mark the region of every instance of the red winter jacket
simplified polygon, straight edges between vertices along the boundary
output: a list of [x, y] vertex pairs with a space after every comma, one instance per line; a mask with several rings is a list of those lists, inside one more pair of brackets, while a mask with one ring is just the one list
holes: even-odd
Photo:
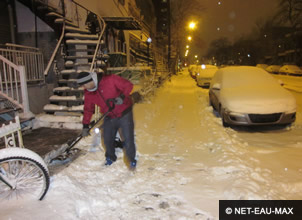
[[123, 101], [123, 104], [119, 105], [115, 105], [115, 108], [107, 115], [112, 118], [121, 117], [123, 112], [127, 109], [132, 106], [132, 101], [129, 96], [133, 88], [133, 84], [129, 81], [119, 76], [115, 75], [104, 75], [99, 82], [97, 91], [91, 92], [87, 91], [89, 90], [84, 89], [84, 109], [83, 124], [85, 125], [89, 124], [95, 109], [95, 105], [100, 106], [100, 112], [103, 114], [107, 112], [109, 108], [106, 103], [106, 100], [110, 99], [115, 98], [122, 94], [126, 95]]

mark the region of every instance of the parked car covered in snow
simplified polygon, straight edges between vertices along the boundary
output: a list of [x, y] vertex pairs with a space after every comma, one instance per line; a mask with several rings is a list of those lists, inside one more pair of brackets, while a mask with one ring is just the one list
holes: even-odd
[[273, 76], [264, 70], [256, 67], [246, 66], [240, 66], [236, 67], [228, 67], [220, 69], [216, 72], [211, 82], [209, 92], [209, 102], [220, 115], [224, 126], [233, 125], [261, 125], [284, 124], [289, 124], [295, 121], [296, 115], [296, 101], [292, 94], [281, 86]]
[[218, 67], [214, 65], [206, 65], [202, 64], [204, 65], [199, 65], [199, 66], [195, 68], [196, 72], [196, 81], [198, 86], [203, 87], [209, 87], [210, 85], [210, 83], [214, 75], [218, 69]]
[[[188, 70], [190, 75], [191, 75], [192, 78], [195, 78], [195, 72], [194, 72], [196, 65], [192, 64], [191, 66], [190, 64]], [[194, 76], [193, 77], [193, 75], [194, 75]]]
[[269, 65], [265, 64], [257, 64], [256, 67], [260, 68], [265, 70]]
[[279, 71], [280, 74], [285, 75], [300, 76], [302, 76], [302, 71], [298, 66], [294, 65], [285, 65], [281, 67]]
[[274, 74], [278, 74], [281, 67], [280, 65], [272, 65], [268, 66], [265, 70], [270, 73]]

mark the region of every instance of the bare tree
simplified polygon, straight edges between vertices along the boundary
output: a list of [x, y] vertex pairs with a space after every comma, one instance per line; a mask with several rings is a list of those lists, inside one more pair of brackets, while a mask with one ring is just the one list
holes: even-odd
[[202, 4], [202, 0], [172, 0], [170, 1], [171, 7], [171, 27], [171, 43], [176, 51], [178, 58], [180, 51], [181, 41], [186, 39], [185, 38], [186, 28], [189, 21], [191, 19], [196, 21], [201, 19], [201, 15], [205, 8]]
[[302, 22], [302, 0], [279, 0], [279, 8], [278, 12], [276, 16], [279, 21], [284, 24], [289, 23], [295, 30], [299, 25], [301, 28]]

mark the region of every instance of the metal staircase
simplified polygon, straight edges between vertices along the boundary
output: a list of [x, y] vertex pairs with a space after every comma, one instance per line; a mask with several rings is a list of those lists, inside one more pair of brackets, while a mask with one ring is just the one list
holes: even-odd
[[[52, 127], [63, 127], [67, 117], [66, 116], [72, 117], [71, 121], [73, 121], [75, 128], [79, 128], [81, 124], [83, 109], [83, 105], [84, 101], [82, 88], [77, 87], [76, 80], [78, 73], [84, 70], [89, 71], [101, 72], [105, 64], [104, 60], [108, 57], [102, 53], [103, 35], [106, 25], [104, 20], [73, 1], [69, 1], [78, 12], [72, 17], [76, 19], [71, 19], [66, 16], [65, 1], [61, 1], [60, 7], [53, 7], [46, 1], [37, 0], [33, 1], [25, 0], [20, 0], [25, 4], [40, 18], [53, 28], [60, 38], [52, 57], [43, 75], [47, 75], [50, 68], [53, 67], [56, 69], [57, 87], [53, 89], [53, 94], [49, 99], [49, 104], [45, 105], [43, 109], [46, 115], [51, 117], [45, 117], [45, 115], [38, 115], [36, 119], [39, 124]], [[89, 27], [79, 23], [78, 19], [80, 14], [79, 10], [86, 10], [86, 16], [92, 14], [95, 19], [95, 23], [99, 25], [95, 34], [91, 33]], [[53, 66], [59, 62], [64, 63], [64, 67], [61, 70]], [[58, 55], [60, 51], [64, 61], [55, 59], [61, 59]]]

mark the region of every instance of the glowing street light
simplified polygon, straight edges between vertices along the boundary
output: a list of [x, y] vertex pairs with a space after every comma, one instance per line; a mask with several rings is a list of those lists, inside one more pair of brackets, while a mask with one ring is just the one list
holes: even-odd
[[189, 35], [187, 39], [189, 40], [187, 41], [189, 41], [193, 40], [192, 39], [191, 35], [190, 37]]
[[199, 55], [195, 55], [195, 58], [199, 57], [197, 56]]
[[185, 57], [187, 57], [189, 52], [189, 50], [186, 50]]
[[187, 50], [189, 47], [189, 45], [186, 45]]
[[189, 23], [189, 29], [194, 30], [196, 27], [196, 22], [192, 21]]

